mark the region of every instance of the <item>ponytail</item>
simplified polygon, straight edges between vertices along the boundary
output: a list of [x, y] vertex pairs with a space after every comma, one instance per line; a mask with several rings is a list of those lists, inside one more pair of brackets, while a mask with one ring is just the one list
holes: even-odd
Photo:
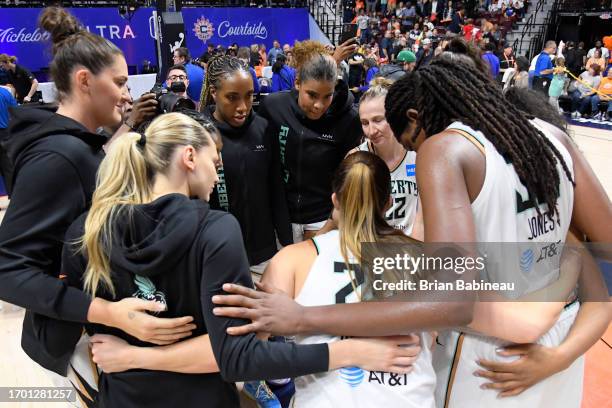
[[85, 291], [90, 292], [94, 297], [100, 284], [114, 295], [115, 293], [111, 278], [109, 260], [104, 247], [112, 243], [111, 229], [114, 221], [121, 211], [129, 206], [145, 203], [150, 199], [150, 187], [147, 177], [147, 167], [143, 152], [143, 147], [139, 146], [140, 135], [136, 133], [128, 133], [117, 139], [111, 146], [107, 155], [100, 165], [97, 178], [97, 187], [93, 195], [91, 208], [85, 222], [85, 233], [82, 240], [83, 248], [87, 248], [88, 264], [84, 282]]
[[396, 232], [393, 227], [389, 226], [384, 217], [390, 194], [390, 187], [391, 183], [389, 170], [383, 160], [370, 152], [356, 152], [344, 159], [335, 175], [332, 187], [341, 208], [339, 224], [341, 253], [350, 270], [348, 256], [349, 252], [355, 257], [358, 263], [362, 261], [361, 242], [378, 242], [382, 236], [393, 234]]
[[178, 146], [192, 146], [196, 150], [214, 143], [214, 136], [194, 119], [179, 113], [170, 113], [157, 117], [147, 128], [144, 135], [133, 133], [125, 134], [113, 142], [98, 171], [96, 189], [92, 198], [92, 205], [85, 221], [85, 231], [80, 243], [82, 252], [87, 255], [88, 263], [84, 278], [84, 289], [94, 296], [101, 285], [114, 296], [115, 292], [111, 277], [109, 254], [114, 241], [113, 227], [119, 215], [126, 211], [130, 220], [133, 206], [150, 202], [152, 198], [152, 185], [157, 174], [165, 174], [171, 166], [172, 157]]

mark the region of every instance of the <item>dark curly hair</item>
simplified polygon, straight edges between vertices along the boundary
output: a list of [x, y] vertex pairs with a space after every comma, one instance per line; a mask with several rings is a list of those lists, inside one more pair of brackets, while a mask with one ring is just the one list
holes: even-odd
[[557, 162], [560, 162], [567, 178], [573, 183], [572, 174], [560, 153], [547, 137], [531, 124], [527, 116], [512, 104], [508, 102], [497, 85], [484, 73], [476, 69], [473, 65], [445, 59], [437, 59], [428, 66], [407, 74], [391, 86], [385, 101], [386, 118], [396, 137], [400, 138], [410, 121], [406, 113], [410, 109], [416, 110], [418, 114], [416, 131], [411, 136], [413, 142], [422, 129], [428, 137], [441, 132], [455, 121], [459, 121], [483, 133], [508, 163], [512, 164], [521, 182], [528, 189], [530, 203], [540, 212], [537, 203], [546, 203], [548, 207], [546, 213], [550, 218], [558, 212], [556, 202], [559, 195], [560, 177], [556, 167]]

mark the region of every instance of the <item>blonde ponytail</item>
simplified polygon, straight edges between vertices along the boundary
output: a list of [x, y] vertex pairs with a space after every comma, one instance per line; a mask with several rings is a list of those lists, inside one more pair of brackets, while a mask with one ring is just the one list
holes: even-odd
[[350, 270], [348, 255], [350, 252], [359, 264], [362, 260], [361, 242], [377, 242], [383, 236], [397, 233], [393, 227], [389, 226], [384, 217], [391, 191], [390, 173], [384, 161], [377, 156], [368, 152], [356, 152], [346, 157], [339, 166], [332, 183], [332, 190], [336, 195], [340, 208], [339, 228], [341, 253]]
[[128, 133], [118, 138], [111, 146], [106, 157], [102, 162], [99, 169], [97, 179], [97, 187], [92, 199], [92, 205], [85, 222], [85, 233], [82, 240], [83, 249], [87, 250], [88, 264], [84, 281], [84, 288], [94, 296], [100, 284], [114, 296], [115, 293], [111, 278], [109, 260], [102, 243], [112, 244], [112, 225], [123, 205], [141, 204], [147, 202], [150, 196], [150, 188], [147, 178], [146, 164], [142, 149], [138, 144], [141, 136], [135, 133]]
[[195, 120], [183, 114], [177, 113], [169, 113], [158, 117], [148, 127], [143, 138], [139, 133], [129, 133], [121, 136], [112, 144], [98, 171], [96, 190], [92, 198], [92, 205], [85, 221], [85, 231], [81, 241], [81, 250], [87, 255], [88, 263], [84, 278], [84, 289], [94, 296], [101, 285], [114, 296], [115, 292], [111, 277], [109, 254], [114, 241], [113, 226], [119, 214], [123, 211], [128, 211], [128, 220], [134, 205], [149, 203], [152, 199], [152, 186], [156, 173], [166, 174], [170, 167], [173, 154], [177, 147], [192, 145], [196, 150], [214, 143], [211, 133]]

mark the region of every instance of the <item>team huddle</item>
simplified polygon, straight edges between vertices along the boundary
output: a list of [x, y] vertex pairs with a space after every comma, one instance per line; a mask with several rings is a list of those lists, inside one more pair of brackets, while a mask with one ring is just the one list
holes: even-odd
[[[72, 15], [60, 8], [46, 8], [39, 25], [52, 34], [54, 58], [50, 68], [60, 95], [58, 109], [18, 108], [12, 120], [10, 154], [16, 165], [11, 201], [0, 230], [0, 298], [27, 308], [22, 345], [29, 356], [47, 370], [57, 384], [76, 388], [80, 406], [119, 407], [240, 407], [238, 387], [261, 406], [328, 407], [579, 407], [582, 399], [583, 356], [609, 325], [611, 313], [604, 281], [589, 259], [579, 261], [552, 254], [545, 274], [555, 278], [533, 277], [531, 292], [513, 298], [479, 302], [471, 297], [430, 301], [418, 298], [372, 299], [366, 272], [360, 266], [366, 256], [363, 243], [398, 245], [407, 248], [424, 243], [466, 243], [466, 254], [474, 255], [468, 243], [552, 243], [611, 242], [612, 205], [589, 166], [564, 130], [552, 124], [546, 112], [531, 111], [529, 103], [512, 105], [468, 53], [444, 51], [429, 64], [394, 81], [376, 77], [357, 102], [338, 74], [338, 62], [322, 44], [308, 40], [295, 45], [296, 80], [294, 89], [269, 95], [254, 112], [252, 73], [237, 57], [218, 55], [209, 60], [199, 111], [163, 113], [141, 128], [115, 134], [110, 142], [96, 131], [122, 122], [127, 68], [121, 49], [82, 28]], [[486, 264], [487, 273], [518, 274], [520, 259], [509, 266]], [[559, 290], [562, 301], [532, 302], [533, 294]]]

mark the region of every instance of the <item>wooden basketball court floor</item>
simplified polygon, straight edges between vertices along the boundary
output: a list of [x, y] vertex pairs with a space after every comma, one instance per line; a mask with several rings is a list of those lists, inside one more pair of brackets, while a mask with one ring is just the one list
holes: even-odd
[[[3, 304], [0, 313], [0, 387], [52, 387], [51, 381], [38, 365], [30, 360], [21, 349], [20, 344], [21, 325], [23, 317], [23, 311], [11, 305]], [[584, 387], [584, 395], [582, 408], [612, 408], [612, 351], [609, 346], [612, 342], [612, 325], [603, 337], [604, 342], [599, 340], [587, 354]], [[603, 185], [608, 195], [612, 198], [612, 131], [608, 131], [578, 126], [571, 126], [570, 131]], [[55, 407], [63, 407], [69, 405], [58, 403], [0, 403], [0, 407], [30, 408]], [[3, 216], [0, 211], [0, 221]]]

